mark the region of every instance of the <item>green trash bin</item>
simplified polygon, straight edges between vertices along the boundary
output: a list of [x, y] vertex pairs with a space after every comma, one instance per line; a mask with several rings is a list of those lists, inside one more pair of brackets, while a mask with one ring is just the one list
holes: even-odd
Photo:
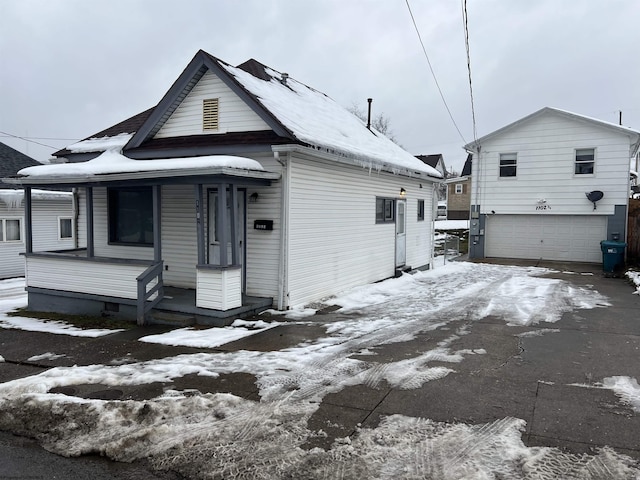
[[627, 245], [625, 242], [603, 240], [601, 242], [601, 250], [603, 254], [603, 269], [605, 273], [612, 273], [620, 271], [624, 266], [624, 259], [625, 249]]

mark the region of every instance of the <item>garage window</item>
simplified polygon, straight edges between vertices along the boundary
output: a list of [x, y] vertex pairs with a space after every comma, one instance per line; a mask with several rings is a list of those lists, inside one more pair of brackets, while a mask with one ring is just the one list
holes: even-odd
[[589, 149], [576, 149], [575, 154], [575, 167], [574, 174], [594, 174], [595, 154], [595, 149], [591, 148]]
[[499, 177], [515, 177], [517, 170], [517, 153], [500, 153]]

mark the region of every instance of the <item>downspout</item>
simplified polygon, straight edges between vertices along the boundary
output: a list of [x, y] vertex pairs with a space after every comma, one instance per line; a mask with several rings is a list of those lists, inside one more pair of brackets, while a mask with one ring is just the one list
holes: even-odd
[[431, 242], [430, 251], [431, 249], [430, 258], [429, 269], [432, 270], [435, 268], [434, 262], [435, 248], [435, 220], [437, 216], [437, 194], [436, 196], [437, 188], [437, 183], [433, 181], [432, 188], [432, 204], [431, 223]]
[[280, 257], [278, 277], [278, 287], [277, 310], [283, 310], [288, 307], [288, 303], [287, 299], [288, 293], [288, 277], [287, 273], [288, 269], [288, 224], [289, 210], [290, 162], [290, 154], [288, 151], [284, 162], [280, 157], [279, 152], [274, 152], [274, 159], [282, 165], [281, 186], [281, 207], [280, 230]]

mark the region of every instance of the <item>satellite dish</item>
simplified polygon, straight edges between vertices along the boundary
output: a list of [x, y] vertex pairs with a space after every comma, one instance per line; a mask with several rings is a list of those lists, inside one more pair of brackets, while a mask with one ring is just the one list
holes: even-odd
[[597, 190], [585, 193], [586, 196], [588, 200], [592, 202], [594, 206], [594, 210], [596, 210], [596, 202], [602, 199], [604, 195], [605, 194], [601, 191]]

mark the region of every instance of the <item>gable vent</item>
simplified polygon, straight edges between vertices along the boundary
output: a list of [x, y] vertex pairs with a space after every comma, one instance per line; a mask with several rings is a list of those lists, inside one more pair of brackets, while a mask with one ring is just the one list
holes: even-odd
[[215, 98], [211, 99], [203, 99], [203, 130], [218, 130], [219, 120], [219, 98]]

